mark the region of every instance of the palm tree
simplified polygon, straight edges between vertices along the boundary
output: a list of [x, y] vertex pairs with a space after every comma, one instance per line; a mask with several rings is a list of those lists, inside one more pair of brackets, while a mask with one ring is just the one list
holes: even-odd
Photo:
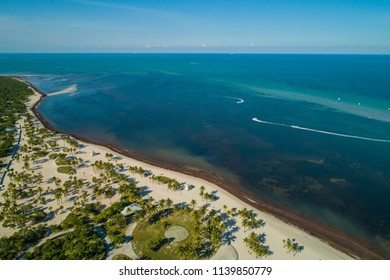
[[129, 191], [129, 185], [127, 184], [121, 184], [119, 187], [118, 192], [121, 196], [123, 199], [123, 196], [127, 195]]
[[182, 245], [178, 247], [178, 254], [181, 259], [185, 260], [187, 256], [187, 250], [188, 250], [187, 246], [183, 245]]
[[205, 187], [203, 186], [200, 187], [200, 192], [199, 194], [201, 197], [203, 201], [204, 195]]
[[192, 199], [190, 203], [190, 205], [193, 211], [195, 209], [197, 202], [195, 199]]
[[105, 156], [109, 161], [113, 158], [113, 154], [110, 153], [106, 153]]
[[224, 204], [223, 207], [224, 211], [227, 212], [228, 207], [226, 207], [228, 206]]
[[81, 179], [76, 178], [78, 177], [74, 177], [73, 181], [74, 185], [75, 186], [78, 193], [80, 193], [80, 192], [84, 185], [84, 181]]
[[40, 186], [37, 187], [37, 192], [39, 195], [40, 197], [43, 191], [43, 188]]
[[34, 183], [38, 185], [39, 187], [40, 185], [43, 181], [43, 175], [40, 173], [39, 173], [35, 175], [34, 178]]
[[57, 200], [57, 204], [63, 203], [62, 202], [62, 189], [58, 188], [57, 188], [54, 193], [55, 199]]
[[154, 200], [155, 201], [154, 197], [149, 197], [148, 203], [151, 204], [153, 204]]
[[92, 182], [95, 184], [96, 184], [100, 181], [99, 180], [97, 177], [93, 176], [92, 178]]
[[295, 243], [295, 239], [293, 239], [287, 238], [287, 240], [282, 240], [283, 244], [283, 247], [288, 249], [288, 253], [292, 251], [293, 253], [294, 251], [294, 256], [300, 251], [304, 248], [301, 246], [296, 242]]
[[202, 206], [199, 211], [200, 217], [202, 218], [206, 215], [207, 211], [207, 210], [206, 206]]
[[169, 198], [166, 200], [166, 206], [167, 208], [171, 208], [173, 204], [173, 200]]
[[113, 186], [107, 186], [106, 190], [104, 194], [105, 194], [106, 198], [109, 198], [110, 200], [110, 204], [111, 202], [111, 200], [115, 193], [112, 187]]
[[156, 204], [148, 204], [148, 207], [147, 207], [149, 211], [153, 214], [156, 213], [156, 212], [158, 208]]
[[98, 199], [99, 203], [101, 198], [102, 193], [98, 185], [95, 185], [93, 189], [93, 190], [92, 194]]
[[160, 210], [162, 210], [164, 208], [165, 204], [165, 199], [161, 199], [158, 204], [159, 211]]
[[210, 210], [210, 211], [208, 215], [210, 219], [212, 219], [216, 216], [217, 212], [215, 209], [214, 209]]
[[57, 142], [54, 140], [50, 141], [49, 140], [49, 145], [52, 149], [53, 153], [55, 151], [58, 146]]
[[30, 165], [29, 161], [25, 161], [23, 167], [25, 170], [29, 170], [30, 166]]
[[216, 246], [220, 245], [222, 241], [222, 238], [219, 232], [214, 230], [215, 231], [211, 231], [211, 242]]
[[15, 158], [18, 163], [20, 162], [21, 155], [22, 154], [18, 153], [14, 156], [14, 160]]
[[242, 226], [244, 227], [244, 231], [245, 233], [250, 226], [250, 223], [248, 219], [243, 219], [241, 225], [242, 223]]
[[51, 179], [53, 180], [56, 187], [56, 188], [60, 188], [59, 187], [62, 181], [60, 178], [54, 177]]
[[200, 211], [196, 210], [192, 211], [191, 214], [192, 218], [196, 221], [199, 221], [201, 217], [200, 216]]
[[46, 204], [46, 198], [44, 197], [40, 197], [40, 203], [45, 204]]

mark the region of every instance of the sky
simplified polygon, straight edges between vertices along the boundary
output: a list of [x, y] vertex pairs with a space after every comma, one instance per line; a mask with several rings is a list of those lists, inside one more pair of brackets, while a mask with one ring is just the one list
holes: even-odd
[[190, 52], [227, 53], [231, 52], [254, 53], [357, 53], [390, 54], [390, 0], [216, 0], [37, 0], [0, 0], [0, 53], [15, 52], [41, 53], [50, 52], [153, 52]]

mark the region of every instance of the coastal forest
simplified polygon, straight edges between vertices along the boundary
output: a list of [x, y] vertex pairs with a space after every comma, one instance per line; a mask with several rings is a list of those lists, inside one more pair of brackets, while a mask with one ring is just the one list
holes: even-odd
[[24, 83], [18, 81], [14, 79], [7, 77], [0, 76], [0, 145], [0, 158], [7, 156], [8, 153], [10, 153], [13, 146], [14, 140], [14, 135], [13, 131], [14, 129], [15, 123], [19, 118], [21, 114], [25, 112], [25, 103], [27, 98], [32, 94], [32, 90]]

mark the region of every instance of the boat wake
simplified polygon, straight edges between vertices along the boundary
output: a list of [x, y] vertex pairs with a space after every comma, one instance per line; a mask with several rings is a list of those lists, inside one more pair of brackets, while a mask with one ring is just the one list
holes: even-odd
[[[266, 98], [283, 99], [281, 100], [297, 101], [318, 104], [323, 107], [337, 110], [337, 111], [365, 118], [387, 122], [390, 122], [390, 117], [387, 102], [389, 102], [380, 99], [365, 97], [367, 98], [362, 100], [360, 96], [352, 94], [344, 101], [343, 95], [336, 98], [323, 96], [319, 93], [315, 93], [311, 94], [288, 90], [282, 90], [255, 86], [239, 83], [229, 83], [233, 86], [248, 90], [255, 96]], [[347, 102], [347, 99], [356, 101], [353, 102]], [[387, 104], [385, 105], [370, 105], [370, 104]], [[367, 99], [367, 102], [363, 101]]]
[[240, 98], [228, 96], [223, 96], [226, 98], [237, 100], [236, 104], [241, 104], [245, 102], [245, 100]]
[[379, 142], [386, 143], [390, 143], [390, 140], [386, 139], [381, 139], [365, 137], [354, 135], [344, 134], [327, 131], [320, 130], [309, 128], [294, 125], [290, 125], [279, 123], [272, 122], [261, 120], [257, 118], [252, 118], [252, 120], [256, 122], [270, 125], [286, 127], [301, 130], [307, 131], [324, 134], [336, 136], [341, 137], [357, 139], [369, 141]]
[[73, 93], [77, 91], [77, 84], [73, 84], [75, 85], [72, 85], [62, 90], [54, 92], [47, 94], [47, 96], [52, 96], [62, 94]]

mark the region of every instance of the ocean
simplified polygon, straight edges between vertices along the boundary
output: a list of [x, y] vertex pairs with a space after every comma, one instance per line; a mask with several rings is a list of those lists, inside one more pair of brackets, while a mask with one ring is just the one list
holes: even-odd
[[224, 178], [228, 182], [257, 196], [292, 210], [362, 241], [390, 257], [390, 55], [309, 55], [249, 54], [0, 54], [0, 74], [21, 76], [49, 95], [39, 107], [39, 111], [53, 127], [63, 131], [115, 145], [154, 160], [195, 170], [206, 170]]

